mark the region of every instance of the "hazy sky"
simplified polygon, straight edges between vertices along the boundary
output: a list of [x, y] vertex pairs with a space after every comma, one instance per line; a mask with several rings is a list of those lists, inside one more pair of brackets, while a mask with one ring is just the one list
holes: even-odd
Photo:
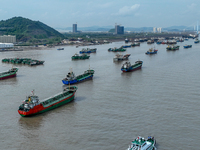
[[163, 27], [178, 26], [182, 25], [187, 26], [193, 26], [197, 24], [198, 20], [200, 25], [200, 0], [0, 0], [0, 20], [6, 20], [16, 16], [20, 16], [26, 18], [36, 21], [40, 21], [54, 28], [72, 27], [72, 24], [77, 23], [78, 27], [99, 26], [113, 26], [114, 28], [115, 23], [123, 25], [125, 27]]

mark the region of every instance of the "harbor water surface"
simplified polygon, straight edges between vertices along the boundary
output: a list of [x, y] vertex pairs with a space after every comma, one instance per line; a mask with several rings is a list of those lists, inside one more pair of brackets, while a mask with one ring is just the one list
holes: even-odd
[[[0, 100], [1, 104], [0, 123], [0, 141], [1, 149], [17, 149], [64, 150], [125, 150], [134, 138], [141, 136], [145, 137], [154, 136], [157, 142], [156, 148], [161, 150], [184, 149], [199, 149], [200, 129], [200, 117], [199, 113], [200, 97], [200, 66], [200, 44], [194, 44], [194, 39], [188, 39], [190, 40], [176, 44], [181, 46], [178, 51], [166, 51], [167, 45], [160, 45], [143, 43], [138, 47], [127, 48], [126, 52], [122, 52], [122, 54], [131, 53], [129, 60], [132, 64], [139, 59], [143, 61], [142, 69], [128, 73], [122, 73], [121, 67], [124, 62], [112, 62], [116, 53], [112, 52], [108, 52], [108, 48], [118, 47], [125, 45], [124, 41], [101, 45], [91, 46], [87, 46], [90, 48], [97, 48], [97, 52], [90, 54], [90, 59], [72, 61], [70, 57], [85, 47], [64, 46], [64, 50], [58, 51], [56, 47], [43, 50], [30, 50], [14, 52], [0, 52], [0, 59], [7, 58], [30, 58], [45, 61], [44, 65], [37, 66], [19, 65], [14, 65], [6, 63], [1, 63], [0, 71], [6, 71], [13, 66], [19, 68], [16, 78], [9, 79], [0, 81]], [[61, 92], [64, 87], [62, 80], [71, 69], [77, 75], [81, 74], [89, 68], [95, 70], [93, 79], [77, 84], [78, 89], [73, 102], [50, 111], [33, 117], [21, 117], [17, 111], [19, 106], [26, 97], [34, 90], [41, 100]], [[146, 55], [145, 52], [154, 46], [158, 49], [158, 53], [154, 55]], [[186, 44], [193, 44], [192, 48], [186, 49], [182, 47]]]

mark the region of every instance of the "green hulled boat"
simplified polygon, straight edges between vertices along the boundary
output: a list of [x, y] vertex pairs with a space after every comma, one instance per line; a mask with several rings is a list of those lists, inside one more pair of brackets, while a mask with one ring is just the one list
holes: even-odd
[[179, 50], [179, 47], [181, 46], [173, 45], [174, 46], [169, 45], [169, 47], [168, 45], [166, 49], [170, 51], [171, 50], [172, 51]]
[[2, 62], [6, 63], [19, 64], [26, 64], [31, 66], [36, 65], [41, 65], [45, 62], [44, 61], [31, 59], [32, 58], [5, 58], [1, 60], [3, 61]]
[[7, 71], [3, 72], [0, 73], [0, 80], [3, 80], [9, 78], [16, 77], [16, 74], [18, 70], [18, 68], [13, 68]]
[[89, 59], [90, 56], [86, 54], [78, 55], [80, 54], [76, 54], [71, 57], [73, 61], [74, 60], [85, 59]]
[[109, 51], [116, 52], [123, 52], [127, 50], [122, 47], [118, 48], [114, 47], [116, 48], [109, 48], [108, 51], [111, 52]]

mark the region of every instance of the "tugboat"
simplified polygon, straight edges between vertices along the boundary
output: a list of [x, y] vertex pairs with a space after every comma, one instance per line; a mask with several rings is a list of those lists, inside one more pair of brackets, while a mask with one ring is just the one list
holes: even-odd
[[67, 74], [66, 76], [67, 77], [62, 80], [63, 84], [68, 84], [66, 85], [70, 84], [73, 84], [78, 83], [82, 81], [89, 80], [87, 79], [92, 79], [93, 77], [93, 75], [95, 71], [93, 70], [89, 70], [91, 69], [87, 70], [82, 74], [77, 76], [75, 76], [75, 75], [72, 71]]
[[157, 54], [157, 52], [158, 50], [151, 48], [144, 54]]
[[75, 93], [77, 89], [77, 87], [75, 86], [71, 86], [64, 89], [63, 92], [57, 94], [44, 100], [41, 102], [39, 101], [39, 97], [34, 94], [34, 91], [32, 91], [32, 94], [27, 97], [19, 107], [18, 112], [22, 117], [31, 116], [46, 112], [47, 111], [51, 110], [58, 107], [70, 102], [74, 100]]
[[16, 74], [18, 70], [18, 68], [13, 68], [5, 72], [1, 72], [0, 75], [0, 80], [3, 80], [9, 78], [16, 77]]
[[140, 137], [138, 137], [134, 140], [133, 140], [131, 144], [127, 150], [156, 150], [155, 144], [156, 146], [156, 139], [155, 141], [154, 137], [148, 137], [148, 139], [143, 139], [145, 138], [138, 136]]
[[122, 65], [121, 70], [121, 71], [125, 72], [129, 72], [134, 71], [140, 69], [141, 69], [143, 62], [144, 61], [136, 61], [134, 65], [130, 65], [132, 64], [130, 62], [126, 62]]

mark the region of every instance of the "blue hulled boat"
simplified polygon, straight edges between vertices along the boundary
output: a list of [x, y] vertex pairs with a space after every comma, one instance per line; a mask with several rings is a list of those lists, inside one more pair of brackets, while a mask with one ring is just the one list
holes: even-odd
[[157, 54], [157, 52], [158, 50], [151, 48], [144, 54]]
[[193, 46], [191, 45], [185, 45], [182, 47], [187, 48], [191, 48]]
[[66, 85], [71, 84], [73, 84], [84, 81], [90, 79], [92, 79], [94, 72], [94, 70], [90, 70], [90, 69], [86, 71], [82, 74], [77, 76], [75, 76], [75, 75], [72, 71], [67, 74], [66, 76], [67, 77], [62, 80], [63, 84], [68, 84]]

